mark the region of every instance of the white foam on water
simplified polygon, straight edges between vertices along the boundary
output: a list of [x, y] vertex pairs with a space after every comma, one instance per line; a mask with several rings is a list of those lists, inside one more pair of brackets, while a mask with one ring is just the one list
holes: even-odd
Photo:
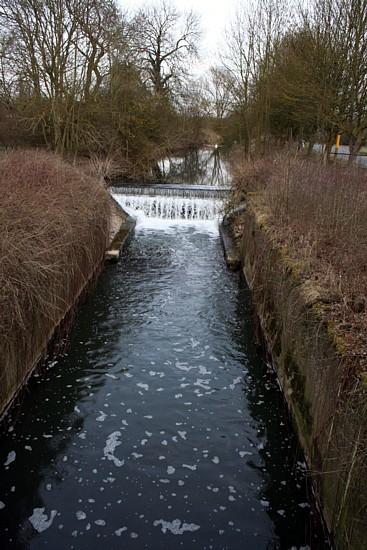
[[9, 465], [14, 461], [15, 461], [16, 457], [16, 452], [14, 451], [10, 451], [4, 464], [5, 467]]
[[121, 431], [115, 431], [109, 435], [106, 441], [106, 444], [104, 448], [104, 455], [106, 459], [111, 461], [118, 467], [124, 466], [124, 461], [117, 458], [114, 454], [116, 448], [121, 445], [121, 441], [118, 440], [121, 436]]
[[156, 520], [152, 523], [155, 527], [161, 525], [161, 530], [165, 535], [168, 531], [174, 535], [181, 535], [185, 532], [194, 532], [200, 529], [200, 526], [193, 523], [188, 524], [178, 519], [173, 520], [172, 522], [161, 519], [160, 520]]
[[127, 527], [125, 527], [127, 526], [123, 527], [119, 529], [118, 528], [115, 532], [116, 536], [120, 536], [119, 537], [121, 536], [123, 532], [127, 531]]
[[36, 531], [40, 533], [48, 529], [52, 524], [57, 512], [56, 510], [52, 510], [49, 518], [45, 513], [45, 507], [41, 507], [39, 508], [34, 508], [32, 515], [28, 518], [30, 522]]
[[185, 468], [192, 470], [190, 471], [194, 471], [198, 468], [197, 467], [196, 465], [192, 465], [182, 464], [182, 467]]
[[187, 366], [187, 363], [182, 363], [177, 361], [175, 364], [176, 368], [183, 371], [188, 372], [194, 369], [196, 369], [196, 367], [191, 366]]
[[147, 384], [141, 383], [137, 383], [136, 385], [141, 388], [145, 390], [146, 391], [150, 390], [149, 389], [149, 385]]
[[159, 230], [167, 232], [174, 231], [177, 226], [186, 227], [192, 227], [201, 232], [208, 233], [215, 236], [218, 236], [218, 222], [221, 217], [222, 201], [214, 199], [190, 198], [186, 198], [167, 196], [129, 195], [113, 194], [114, 198], [129, 215], [136, 219], [136, 230], [143, 229]]

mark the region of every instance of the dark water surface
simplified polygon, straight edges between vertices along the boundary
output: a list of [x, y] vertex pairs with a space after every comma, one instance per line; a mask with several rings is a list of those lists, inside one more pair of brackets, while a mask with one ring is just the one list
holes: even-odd
[[326, 548], [317, 512], [313, 511], [302, 457], [291, 429], [277, 383], [254, 342], [249, 291], [240, 276], [226, 271], [218, 234], [180, 225], [168, 231], [139, 229], [119, 263], [106, 269], [93, 293], [79, 313], [67, 353], [33, 377], [27, 393], [5, 421], [0, 441], [0, 548], [35, 548], [68, 549], [239, 550]]
[[198, 150], [190, 151], [181, 156], [175, 156], [164, 159], [158, 164], [164, 181], [174, 183], [180, 183], [194, 185], [225, 186], [230, 185], [230, 177], [224, 156], [221, 152], [221, 148], [206, 148]]

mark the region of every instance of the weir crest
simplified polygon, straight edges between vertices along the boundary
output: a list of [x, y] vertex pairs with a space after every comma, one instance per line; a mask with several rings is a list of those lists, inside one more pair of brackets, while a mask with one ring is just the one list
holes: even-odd
[[126, 186], [112, 189], [113, 196], [124, 210], [134, 217], [158, 218], [162, 220], [183, 221], [202, 221], [217, 220], [221, 217], [223, 206], [223, 198], [228, 193], [228, 189], [224, 188], [210, 188], [204, 189], [197, 186], [184, 187], [174, 186], [142, 186], [130, 187]]

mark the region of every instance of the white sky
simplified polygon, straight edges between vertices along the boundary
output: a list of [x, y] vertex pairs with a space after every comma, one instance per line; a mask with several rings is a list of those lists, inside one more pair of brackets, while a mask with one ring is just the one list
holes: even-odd
[[[187, 11], [191, 9], [200, 15], [202, 32], [201, 62], [195, 72], [196, 73], [205, 71], [210, 65], [215, 63], [220, 46], [223, 41], [224, 32], [230, 21], [239, 3], [239, 0], [171, 0], [174, 5], [180, 10]], [[122, 8], [132, 10], [140, 8], [142, 6], [156, 3], [152, 0], [118, 0]]]

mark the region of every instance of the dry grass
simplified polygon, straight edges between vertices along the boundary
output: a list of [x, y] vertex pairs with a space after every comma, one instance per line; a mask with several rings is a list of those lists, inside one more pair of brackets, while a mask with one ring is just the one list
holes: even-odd
[[39, 151], [15, 151], [0, 155], [0, 356], [0, 410], [24, 378], [29, 368], [55, 326], [59, 323], [90, 277], [103, 260], [109, 229], [110, 204], [108, 195], [101, 184], [93, 178], [67, 164], [55, 155]]
[[342, 337], [346, 345], [345, 353], [352, 359], [351, 363], [357, 371], [367, 370], [367, 169], [337, 164], [325, 166], [320, 162], [285, 153], [249, 162], [238, 151], [232, 159], [235, 183], [232, 200], [235, 204], [243, 200], [249, 200], [267, 215], [269, 224], [278, 243], [285, 248], [287, 255], [302, 267], [302, 277], [314, 282], [322, 291], [326, 314], [331, 322], [336, 334]]
[[[332, 529], [345, 547], [358, 547], [366, 532], [367, 428], [366, 424], [367, 402], [367, 170], [338, 163], [325, 165], [317, 159], [308, 159], [294, 153], [277, 153], [271, 157], [247, 161], [238, 149], [232, 157], [234, 180], [231, 207], [246, 200], [248, 207], [258, 214], [257, 219], [280, 251], [287, 269], [292, 270], [294, 280], [311, 291], [309, 304], [314, 306], [334, 340], [339, 356], [340, 369], [336, 368], [324, 377], [327, 370], [322, 354], [313, 364], [314, 372], [300, 366], [309, 389], [309, 397], [314, 412], [312, 439], [308, 451], [312, 459], [310, 466], [316, 469], [316, 479], [329, 514]], [[257, 258], [259, 264], [264, 265], [264, 274], [273, 274], [270, 258], [265, 257]], [[307, 346], [306, 352], [312, 361], [314, 351]], [[262, 297], [265, 293], [263, 286], [255, 289]], [[239, 218], [236, 229], [241, 236], [241, 222]], [[313, 385], [316, 380], [325, 380], [319, 387]], [[317, 412], [321, 402], [325, 414]], [[289, 377], [296, 377], [296, 370]], [[293, 334], [291, 328], [284, 331]], [[257, 251], [259, 256], [265, 252]]]

